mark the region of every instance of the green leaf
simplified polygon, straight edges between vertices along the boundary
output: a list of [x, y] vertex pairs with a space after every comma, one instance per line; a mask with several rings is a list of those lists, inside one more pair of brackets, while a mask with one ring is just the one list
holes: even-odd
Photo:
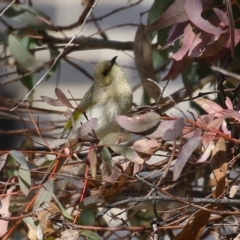
[[54, 185], [54, 181], [51, 177], [51, 179], [48, 179], [44, 184], [40, 190], [34, 204], [33, 209], [35, 212], [38, 209], [41, 204], [41, 203], [46, 202], [50, 202], [53, 196], [53, 189]]
[[58, 199], [54, 193], [52, 195], [53, 198], [57, 204], [60, 210], [64, 217], [70, 220], [73, 220], [73, 217], [67, 212]]
[[135, 162], [135, 158], [138, 156], [136, 152], [131, 148], [127, 146], [121, 145], [109, 145], [110, 148], [116, 153], [121, 155], [127, 159], [128, 159], [133, 162]]
[[95, 225], [95, 213], [93, 208], [83, 208], [81, 211], [79, 218], [79, 221], [80, 225], [88, 226], [92, 226]]
[[80, 236], [82, 236], [86, 238], [84, 239], [93, 240], [100, 240], [99, 236], [95, 233], [89, 230], [81, 230]]
[[8, 44], [11, 52], [13, 56], [19, 65], [19, 66], [22, 70], [26, 72], [30, 72], [35, 71], [38, 67], [39, 69], [40, 65], [34, 57], [28, 50], [14, 35], [10, 34], [9, 35], [8, 40]]
[[[46, 77], [46, 81], [47, 80], [52, 77], [59, 68], [60, 68], [61, 64], [60, 65], [61, 61], [59, 60], [58, 60], [51, 69], [48, 73]], [[56, 48], [49, 46], [50, 55], [52, 60], [53, 60], [59, 55], [59, 51]]]
[[[154, 3], [153, 3], [148, 15], [148, 25], [150, 25], [158, 19], [161, 15], [174, 1], [175, 0], [167, 0], [169, 1], [161, 0], [155, 0]], [[155, 36], [156, 36], [157, 32], [153, 32], [148, 34], [148, 35], [152, 41]]]
[[130, 140], [130, 135], [127, 133], [109, 133], [100, 140], [99, 145], [102, 146], [100, 145], [105, 145], [117, 143], [121, 142], [121, 143], [125, 142], [129, 142]]
[[10, 35], [6, 32], [0, 32], [0, 42], [4, 44], [4, 46], [7, 46], [8, 40], [8, 35]]
[[111, 174], [112, 170], [112, 157], [107, 147], [105, 145], [101, 150], [101, 155], [103, 164], [102, 171], [102, 178], [105, 179]]
[[12, 157], [21, 165], [27, 167], [28, 167], [27, 164], [26, 158], [25, 157], [22, 152], [16, 150], [12, 150], [9, 152]]
[[20, 80], [23, 85], [29, 90], [31, 90], [33, 87], [35, 82], [34, 78], [35, 80], [34, 74], [33, 74], [26, 76], [22, 78], [20, 79], [22, 80]]
[[31, 185], [31, 177], [30, 172], [28, 166], [24, 165], [20, 165], [18, 173], [18, 178], [20, 186], [21, 191], [22, 189], [23, 194], [27, 196], [29, 194]]
[[5, 11], [4, 15], [14, 21], [19, 22], [25, 25], [30, 26], [35, 28], [33, 29], [49, 29], [52, 27], [47, 23], [49, 22], [49, 18], [43, 13], [40, 11], [39, 11], [28, 5], [20, 4], [16, 4], [12, 6], [6, 11]]

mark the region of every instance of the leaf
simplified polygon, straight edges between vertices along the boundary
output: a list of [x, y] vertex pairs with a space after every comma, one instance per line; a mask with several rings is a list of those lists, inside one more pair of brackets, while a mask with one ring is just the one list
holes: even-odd
[[182, 118], [180, 118], [176, 120], [163, 121], [161, 122], [156, 130], [147, 137], [152, 138], [161, 138], [165, 141], [172, 141], [178, 138], [182, 132], [184, 125], [184, 119]]
[[36, 234], [37, 234], [36, 229], [37, 231], [37, 227], [34, 222], [32, 217], [25, 217], [27, 218], [23, 218], [23, 222], [24, 221], [28, 228], [28, 232], [27, 237], [28, 235], [29, 240], [38, 240]]
[[155, 140], [149, 139], [142, 139], [135, 142], [134, 142], [133, 146], [133, 150], [137, 152], [145, 161], [149, 160], [155, 152], [159, 150], [162, 144]]
[[101, 146], [112, 144], [116, 144], [129, 142], [130, 140], [130, 135], [128, 133], [124, 133], [120, 132], [121, 133], [110, 133], [103, 137], [100, 141], [98, 145]]
[[166, 44], [160, 42], [161, 40], [161, 36], [159, 36], [159, 38], [158, 43], [163, 46], [158, 46], [159, 50], [161, 50], [165, 49], [170, 46], [175, 42], [182, 37], [183, 37], [184, 30], [188, 23], [186, 22], [182, 22], [184, 23], [181, 23], [174, 25], [169, 29], [168, 33], [168, 37], [165, 43]]
[[[225, 50], [229, 48], [228, 43], [229, 37], [229, 33], [227, 32], [223, 34], [217, 39], [213, 39], [215, 40], [212, 44], [208, 43], [204, 48], [201, 55], [200, 54], [199, 59], [210, 59], [211, 61], [214, 59], [219, 59], [220, 56], [224, 56], [229, 52]], [[210, 58], [211, 57], [213, 58]]]
[[183, 22], [187, 21], [188, 19], [188, 17], [183, 7], [187, 0], [175, 0], [175, 2], [169, 6], [169, 8], [161, 15], [159, 19], [154, 22], [149, 26], [147, 28], [145, 32], [146, 33], [148, 33], [170, 26]]
[[[61, 60], [57, 61], [48, 73], [46, 77], [46, 81], [47, 80], [52, 77], [61, 65], [61, 61], [59, 61]], [[49, 44], [48, 47], [49, 45], [50, 57], [51, 55], [51, 59], [53, 62], [60, 53], [57, 49], [53, 47]]]
[[22, 79], [20, 80], [23, 85], [29, 90], [31, 90], [33, 87], [35, 83], [35, 79], [34, 74], [31, 74], [31, 75], [23, 77], [24, 78], [20, 78]]
[[107, 147], [105, 145], [101, 150], [101, 155], [103, 164], [102, 169], [102, 179], [104, 180], [111, 174], [112, 170], [112, 157]]
[[98, 120], [97, 118], [91, 118], [90, 120], [86, 122], [81, 126], [77, 129], [77, 137], [80, 139], [85, 136], [86, 136], [90, 133], [91, 134], [93, 134], [93, 131], [96, 126], [97, 126]]
[[40, 227], [43, 234], [44, 235], [49, 235], [55, 232], [53, 222], [51, 219], [52, 217], [56, 217], [61, 215], [61, 213], [57, 206], [53, 203], [51, 202], [45, 201], [38, 207], [40, 208], [36, 209], [36, 213], [38, 218]]
[[16, 150], [12, 150], [9, 152], [12, 157], [21, 165], [27, 167], [27, 162], [25, 157], [22, 153], [22, 152]]
[[[11, 196], [12, 196], [11, 194], [16, 188], [15, 186], [11, 186], [7, 191], [7, 196], [5, 198], [1, 199], [2, 207], [0, 209], [0, 215], [6, 217], [6, 218], [11, 216], [11, 213], [9, 211]], [[9, 221], [1, 220], [0, 218], [0, 237], [2, 237], [6, 234], [8, 227]]]
[[51, 178], [47, 180], [39, 191], [39, 192], [36, 199], [34, 203], [33, 210], [36, 211], [43, 202], [50, 202], [52, 198], [53, 194], [54, 181], [55, 180]]
[[[199, 98], [194, 100], [194, 102], [197, 104], [208, 113], [210, 114], [215, 113], [213, 114], [217, 113], [221, 113], [223, 110], [223, 108], [221, 106], [214, 102], [208, 99], [203, 98]], [[220, 115], [215, 115], [218, 116], [222, 116]]]
[[59, 100], [55, 99], [45, 96], [41, 96], [42, 100], [52, 106], [57, 107], [61, 107], [66, 105], [62, 104]]
[[96, 179], [97, 173], [97, 154], [95, 149], [90, 149], [88, 153], [88, 157], [87, 159], [89, 160], [91, 172], [93, 178]]
[[239, 122], [240, 122], [240, 113], [237, 111], [229, 109], [223, 109], [222, 114], [228, 118], [233, 118]]
[[24, 195], [27, 196], [29, 194], [31, 185], [31, 178], [30, 171], [28, 167], [29, 166], [21, 165], [20, 166], [18, 172], [18, 178], [20, 186], [20, 188]]
[[4, 155], [0, 155], [0, 172], [4, 166], [5, 165], [8, 154], [2, 154]]
[[206, 224], [207, 224], [211, 213], [203, 210], [199, 210], [191, 215], [188, 220], [182, 231], [173, 239], [176, 240], [183, 240], [181, 239], [194, 240], [199, 239], [199, 237], [205, 228]]
[[212, 173], [210, 177], [210, 181], [212, 188], [212, 194], [214, 198], [218, 198], [221, 194], [225, 192], [226, 182], [226, 178], [225, 178], [228, 169], [226, 147], [224, 138], [220, 138], [213, 150], [212, 157], [210, 161], [210, 165], [212, 172]]
[[98, 204], [102, 204], [106, 201], [104, 199], [99, 196], [88, 196], [90, 197], [85, 197], [83, 201], [83, 206], [87, 206], [91, 205], [96, 206]]
[[188, 1], [184, 4], [184, 8], [191, 22], [193, 22], [197, 27], [206, 32], [212, 34], [216, 35], [220, 35], [225, 32], [219, 28], [218, 28], [213, 25], [208, 21], [202, 18], [201, 15], [203, 11], [203, 1], [195, 0], [186, 0]]
[[94, 226], [95, 224], [95, 212], [93, 208], [86, 207], [82, 209], [79, 217], [80, 225], [89, 226]]
[[[150, 25], [157, 20], [168, 7], [172, 4], [173, 4], [174, 0], [163, 1], [161, 0], [155, 0], [151, 7], [149, 12], [148, 15], [147, 25]], [[152, 33], [148, 35], [150, 37], [150, 41], [151, 39], [152, 41], [156, 34]]]
[[[78, 240], [80, 235], [79, 231], [72, 229], [68, 229], [62, 232], [61, 233], [61, 237], [59, 238], [56, 239], [58, 240], [67, 240], [65, 239], [70, 240]], [[86, 238], [89, 239], [91, 238]]]
[[102, 238], [99, 238], [97, 234], [89, 230], [81, 230], [80, 236], [82, 236], [86, 238], [84, 239], [93, 240], [99, 240]]
[[14, 5], [13, 5], [5, 11], [4, 15], [12, 20], [26, 25], [31, 26], [37, 29], [46, 29], [50, 28], [50, 23], [49, 19], [44, 13], [40, 11], [35, 9], [29, 5], [21, 4], [16, 4]]
[[190, 47], [188, 54], [188, 56], [192, 58], [201, 56], [204, 51], [205, 51], [206, 47], [206, 46], [211, 39], [211, 34], [205, 32], [201, 32], [197, 34], [196, 34], [191, 46]]
[[72, 104], [70, 102], [65, 95], [59, 88], [55, 88], [55, 93], [59, 101], [65, 106], [69, 108], [73, 108]]
[[198, 159], [197, 163], [201, 163], [206, 161], [210, 156], [214, 147], [214, 142], [212, 141], [210, 141], [201, 157]]
[[179, 74], [180, 73], [181, 73], [183, 69], [190, 65], [193, 61], [193, 59], [185, 57], [180, 61], [175, 61], [174, 59], [170, 69], [168, 73], [162, 80], [162, 81], [170, 79], [175, 79]]
[[[109, 146], [115, 153], [119, 154], [129, 160], [133, 162], [136, 162], [136, 157], [138, 157], [137, 153], [134, 150], [127, 146], [121, 145], [109, 145]], [[143, 159], [142, 161], [138, 162], [139, 164], [143, 163]]]
[[234, 198], [239, 188], [239, 186], [238, 185], [235, 185], [231, 186], [229, 193], [229, 198]]
[[227, 14], [225, 12], [218, 8], [214, 8], [212, 9], [217, 16], [219, 20], [225, 24], [227, 26], [229, 25], [228, 20]]
[[174, 166], [173, 175], [173, 181], [176, 181], [179, 177], [185, 165], [189, 158], [192, 154], [194, 150], [198, 147], [200, 143], [202, 138], [200, 137], [194, 137], [190, 139], [189, 139], [187, 143], [183, 146], [179, 154], [177, 160], [176, 158], [176, 162]]
[[73, 217], [67, 212], [58, 199], [54, 193], [53, 194], [52, 196], [55, 201], [56, 202], [58, 206], [61, 211], [61, 212], [65, 218], [69, 220], [73, 220]]
[[181, 60], [187, 53], [191, 47], [192, 44], [195, 36], [195, 34], [191, 25], [189, 24], [185, 27], [184, 32], [184, 34], [181, 42], [181, 46], [179, 50], [170, 57], [174, 59], [177, 61]]
[[58, 179], [62, 179], [65, 180], [70, 183], [76, 186], [76, 188], [80, 190], [84, 188], [84, 182], [83, 184], [82, 180], [78, 180], [74, 178], [73, 177], [68, 175], [70, 173], [62, 171], [61, 171], [60, 170]]
[[36, 59], [34, 57], [15, 36], [11, 34], [9, 34], [8, 40], [8, 44], [11, 52], [13, 56], [21, 68], [22, 69], [26, 72], [32, 72], [39, 68], [40, 66], [40, 65]]
[[123, 128], [129, 131], [134, 132], [143, 132], [148, 130], [157, 125], [160, 121], [160, 115], [154, 112], [148, 112], [145, 114], [132, 117], [131, 118], [126, 116], [120, 115], [116, 117], [116, 120], [119, 125]]

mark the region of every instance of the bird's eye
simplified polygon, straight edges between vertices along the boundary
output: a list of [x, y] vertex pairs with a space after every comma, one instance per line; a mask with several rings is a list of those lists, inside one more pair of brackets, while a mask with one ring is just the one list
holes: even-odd
[[103, 76], [107, 76], [109, 71], [107, 70], [105, 70], [102, 72]]

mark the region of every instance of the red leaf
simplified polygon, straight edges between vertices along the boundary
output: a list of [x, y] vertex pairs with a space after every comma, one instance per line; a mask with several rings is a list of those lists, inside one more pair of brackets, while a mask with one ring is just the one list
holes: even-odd
[[176, 61], [174, 60], [170, 69], [168, 73], [162, 80], [162, 81], [170, 79], [175, 79], [181, 71], [193, 62], [193, 59], [187, 58], [186, 57], [184, 58], [180, 61]]
[[228, 22], [227, 14], [225, 12], [218, 8], [213, 8], [214, 13], [215, 13], [221, 22], [223, 22], [227, 27], [229, 23]]
[[147, 136], [150, 138], [158, 138], [163, 137], [161, 138], [165, 141], [172, 141], [179, 137], [182, 132], [184, 124], [184, 119], [180, 118], [181, 119], [165, 121], [161, 122], [157, 129], [151, 134]]
[[45, 96], [41, 96], [42, 100], [50, 105], [57, 107], [61, 107], [65, 105], [63, 104], [59, 101], [60, 100], [55, 99]]
[[184, 8], [191, 22], [193, 22], [196, 26], [202, 30], [211, 34], [218, 35], [220, 35], [225, 32], [224, 31], [218, 28], [213, 25], [208, 21], [202, 18], [201, 14], [203, 10], [203, 5], [202, 7], [203, 1], [197, 0], [187, 0], [187, 1], [184, 6]]
[[184, 32], [184, 28], [186, 27], [187, 23], [188, 22], [182, 22], [184, 23], [180, 23], [172, 26], [168, 32], [168, 37], [165, 44], [163, 45], [165, 46], [159, 46], [158, 49], [163, 50], [170, 46], [171, 45], [181, 37], [182, 37]]
[[82, 126], [77, 129], [77, 134], [78, 138], [81, 138], [89, 134], [89, 133], [93, 135], [93, 130], [97, 125], [98, 120], [97, 118], [93, 118], [83, 124]]
[[175, 2], [163, 13], [159, 19], [147, 27], [146, 32], [147, 33], [159, 30], [160, 29], [173, 25], [183, 22], [184, 22], [188, 20], [188, 17], [183, 7], [186, 2], [186, 0], [175, 0]]
[[189, 139], [189, 140], [182, 148], [176, 161], [173, 172], [173, 181], [176, 181], [179, 177], [180, 176], [183, 169], [190, 156], [192, 155], [193, 151], [197, 148], [200, 143], [202, 138], [200, 137], [196, 137]]
[[141, 115], [130, 117], [120, 115], [116, 117], [116, 120], [119, 125], [123, 128], [131, 132], [143, 132], [148, 130], [157, 125], [160, 121], [160, 117], [157, 113], [153, 112], [148, 112], [148, 113]]
[[196, 104], [197, 104], [208, 113], [210, 114], [212, 113], [216, 114], [214, 113], [220, 113], [224, 110], [223, 109], [221, 106], [214, 102], [208, 99], [203, 98], [199, 98], [194, 100]]
[[205, 49], [207, 44], [210, 40], [211, 38], [211, 34], [204, 32], [202, 32], [196, 35], [190, 48], [188, 54], [189, 57], [194, 58], [202, 55], [202, 54]]
[[195, 35], [192, 28], [190, 24], [189, 24], [185, 27], [181, 47], [178, 51], [171, 56], [171, 58], [175, 59], [177, 61], [181, 60], [186, 54], [190, 48], [194, 39]]
[[55, 88], [55, 93], [58, 98], [59, 101], [64, 105], [69, 108], [73, 108], [72, 104], [71, 104], [65, 95], [59, 88]]

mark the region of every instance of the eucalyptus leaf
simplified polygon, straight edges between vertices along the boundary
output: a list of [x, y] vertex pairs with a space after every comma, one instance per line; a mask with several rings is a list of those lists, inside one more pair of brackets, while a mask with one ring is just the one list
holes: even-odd
[[26, 72], [30, 72], [34, 71], [40, 67], [40, 64], [28, 50], [13, 34], [9, 34], [8, 40], [8, 44], [11, 52], [13, 56], [19, 65], [22, 70]]
[[30, 172], [28, 167], [24, 165], [20, 165], [18, 173], [18, 177], [20, 188], [25, 196], [27, 196], [29, 194], [31, 185], [31, 177]]
[[34, 27], [38, 29], [49, 29], [50, 27], [49, 23], [48, 25], [49, 19], [43, 12], [39, 11], [28, 5], [22, 4], [16, 4], [12, 6], [5, 11], [4, 15], [14, 21], [24, 24], [28, 26]]

